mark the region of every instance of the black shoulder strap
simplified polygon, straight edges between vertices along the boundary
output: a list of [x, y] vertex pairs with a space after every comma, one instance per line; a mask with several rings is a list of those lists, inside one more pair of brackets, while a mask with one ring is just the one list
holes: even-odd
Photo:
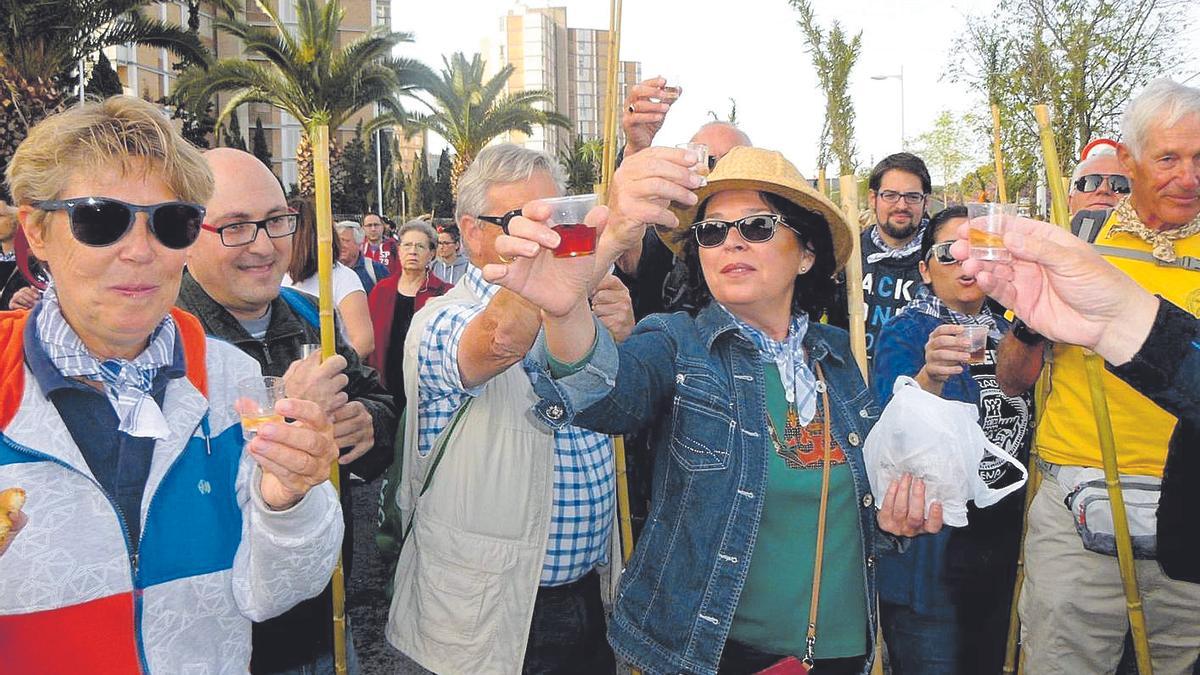
[[458, 424], [469, 408], [475, 398], [469, 397], [459, 408], [452, 419], [435, 442], [435, 446], [431, 451], [434, 455], [423, 483], [414, 503], [410, 517], [401, 537], [401, 547], [407, 539], [413, 527], [420, 498], [427, 492], [431, 485], [435, 473], [443, 457], [450, 439]]
[[1100, 231], [1111, 215], [1112, 210], [1086, 210], [1078, 212], [1072, 219], [1071, 226], [1071, 232], [1088, 243], [1094, 243]]

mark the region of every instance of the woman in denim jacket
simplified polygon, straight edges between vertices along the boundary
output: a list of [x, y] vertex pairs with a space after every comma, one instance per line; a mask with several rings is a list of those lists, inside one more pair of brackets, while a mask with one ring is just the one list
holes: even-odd
[[[697, 314], [650, 315], [618, 349], [605, 331], [598, 330], [585, 300], [588, 280], [611, 261], [602, 244], [596, 257], [555, 259], [529, 242], [558, 243], [540, 223], [515, 218], [508, 237], [497, 238], [497, 252], [515, 258], [509, 266], [491, 266], [484, 273], [543, 308], [544, 332], [528, 357], [539, 370], [537, 414], [550, 426], [571, 423], [607, 433], [624, 434], [651, 426], [654, 452], [653, 500], [645, 531], [622, 578], [608, 637], [617, 652], [649, 673], [751, 673], [787, 659], [814, 658], [820, 673], [868, 673], [875, 634], [875, 551], [887, 538], [876, 527], [904, 536], [940, 529], [940, 506], [924, 520], [924, 486], [906, 477], [891, 487], [878, 514], [866, 479], [860, 447], [879, 412], [855, 364], [845, 331], [816, 322], [834, 292], [832, 277], [851, 254], [853, 231], [830, 201], [815, 191], [779, 152], [736, 147], [719, 164], [679, 220], [693, 225], [663, 237], [687, 262]], [[807, 639], [824, 464], [829, 456], [829, 486], [815, 642]], [[687, 167], [683, 150], [651, 149], [652, 156]]]
[[[931, 675], [1000, 672], [1003, 662], [1022, 521], [1023, 489], [984, 510], [969, 504], [968, 527], [950, 529], [915, 541], [902, 553], [886, 551], [880, 555], [878, 570], [881, 620], [893, 672], [897, 675]], [[1032, 398], [1027, 394], [1005, 396], [996, 380], [995, 348], [1010, 322], [987, 307], [984, 293], [948, 251], [959, 225], [967, 219], [966, 207], [948, 207], [933, 217], [922, 238], [920, 272], [925, 283], [913, 300], [881, 328], [870, 384], [881, 405], [887, 405], [898, 376], [912, 376], [924, 390], [946, 399], [970, 403], [978, 407], [981, 427], [988, 439], [1023, 462], [1027, 461], [1031, 434]], [[997, 490], [1021, 478], [1014, 466], [987, 455], [979, 467], [981, 479]], [[969, 364], [969, 343], [962, 335], [964, 325], [987, 325], [989, 333], [982, 363]]]

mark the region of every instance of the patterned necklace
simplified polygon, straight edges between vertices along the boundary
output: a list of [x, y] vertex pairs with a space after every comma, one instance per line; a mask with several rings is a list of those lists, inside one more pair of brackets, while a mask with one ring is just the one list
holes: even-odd
[[1152, 255], [1158, 260], [1168, 263], [1175, 262], [1177, 258], [1173, 241], [1189, 237], [1200, 232], [1200, 214], [1187, 224], [1175, 229], [1161, 231], [1150, 228], [1139, 218], [1132, 204], [1131, 200], [1128, 196], [1121, 199], [1115, 210], [1117, 221], [1109, 231], [1109, 236], [1119, 233], [1129, 233], [1152, 245]]

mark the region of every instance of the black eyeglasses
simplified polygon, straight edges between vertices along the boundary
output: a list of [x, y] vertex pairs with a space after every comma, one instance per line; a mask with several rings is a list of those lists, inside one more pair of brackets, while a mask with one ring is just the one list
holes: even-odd
[[780, 225], [787, 225], [785, 219], [777, 214], [761, 214], [749, 216], [735, 221], [706, 220], [695, 223], [692, 227], [698, 246], [708, 248], [720, 246], [725, 242], [730, 228], [736, 227], [740, 235], [745, 242], [758, 243], [769, 241], [773, 236]]
[[1120, 194], [1129, 194], [1131, 191], [1131, 185], [1129, 180], [1126, 176], [1118, 175], [1090, 174], [1081, 177], [1074, 182], [1074, 186], [1077, 191], [1085, 193], [1090, 193], [1098, 190], [1106, 180], [1110, 190], [1115, 193]]
[[940, 263], [946, 265], [958, 264], [960, 261], [953, 256], [950, 251], [953, 241], [948, 241], [933, 245], [925, 257], [927, 263], [931, 258], [935, 259]]
[[518, 208], [509, 211], [501, 216], [495, 216], [479, 215], [476, 219], [499, 226], [506, 235], [509, 233], [509, 224], [513, 218], [523, 215], [522, 210]]
[[282, 238], [294, 234], [297, 228], [299, 214], [290, 212], [272, 216], [259, 220], [240, 221], [227, 224], [219, 227], [204, 223], [202, 229], [218, 234], [223, 245], [227, 247], [236, 247], [248, 245], [255, 241], [260, 230], [265, 231], [268, 237], [274, 239]]
[[907, 205], [916, 205], [922, 203], [926, 197], [925, 193], [915, 192], [901, 192], [890, 190], [884, 190], [876, 193], [879, 198], [888, 203], [895, 203], [902, 198]]
[[107, 247], [120, 241], [132, 228], [137, 212], [147, 213], [149, 230], [164, 247], [178, 250], [186, 248], [196, 241], [206, 209], [201, 205], [185, 202], [169, 202], [147, 205], [137, 205], [106, 197], [85, 197], [64, 200], [48, 200], [31, 203], [33, 207], [45, 211], [67, 211], [73, 236], [82, 244], [93, 247]]

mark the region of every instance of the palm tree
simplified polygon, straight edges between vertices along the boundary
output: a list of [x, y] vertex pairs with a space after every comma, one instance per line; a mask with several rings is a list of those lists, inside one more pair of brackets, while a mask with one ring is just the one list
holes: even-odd
[[595, 188], [595, 184], [599, 181], [599, 167], [603, 152], [603, 141], [599, 139], [586, 139], [582, 136], [577, 134], [573, 139], [572, 144], [569, 149], [560, 151], [558, 158], [567, 175], [567, 190], [569, 194], [580, 194], [592, 192]]
[[510, 63], [484, 82], [484, 60], [476, 53], [469, 62], [463, 53], [457, 52], [448, 59], [443, 57], [444, 66], [439, 78], [434, 78], [422, 87], [427, 97], [416, 95], [432, 112], [428, 115], [414, 115], [409, 121], [411, 126], [431, 131], [442, 137], [455, 151], [451, 178], [455, 191], [460, 177], [482, 149], [495, 138], [513, 130], [531, 135], [533, 125], [552, 125], [569, 128], [570, 122], [565, 116], [555, 112], [538, 109], [535, 105], [552, 103], [553, 94], [546, 90], [526, 90], [504, 93], [504, 87], [514, 68]]
[[407, 114], [398, 97], [411, 93], [420, 83], [433, 79], [430, 69], [415, 61], [390, 56], [394, 46], [412, 40], [411, 35], [378, 26], [343, 46], [338, 46], [338, 31], [345, 12], [338, 0], [296, 0], [298, 25], [294, 35], [269, 2], [256, 0], [261, 11], [269, 16], [272, 26], [255, 25], [229, 16], [213, 22], [220, 29], [240, 39], [249, 58], [224, 58], [204, 70], [194, 69], [184, 73], [178, 81], [176, 91], [194, 109], [201, 109], [218, 92], [234, 92], [218, 115], [219, 124], [239, 106], [250, 102], [267, 103], [288, 112], [303, 125], [303, 134], [297, 156], [300, 193], [313, 195], [312, 131], [321, 124], [336, 130], [352, 115], [368, 105], [379, 103], [397, 121], [407, 120]]
[[144, 45], [168, 50], [177, 56], [204, 65], [212, 58], [198, 38], [180, 27], [144, 15], [138, 10], [156, 4], [162, 0], [90, 0], [86, 2], [57, 0], [0, 0], [0, 172], [4, 168], [29, 129], [43, 118], [62, 109], [78, 81], [80, 62], [92, 63], [103, 48], [124, 44]]

